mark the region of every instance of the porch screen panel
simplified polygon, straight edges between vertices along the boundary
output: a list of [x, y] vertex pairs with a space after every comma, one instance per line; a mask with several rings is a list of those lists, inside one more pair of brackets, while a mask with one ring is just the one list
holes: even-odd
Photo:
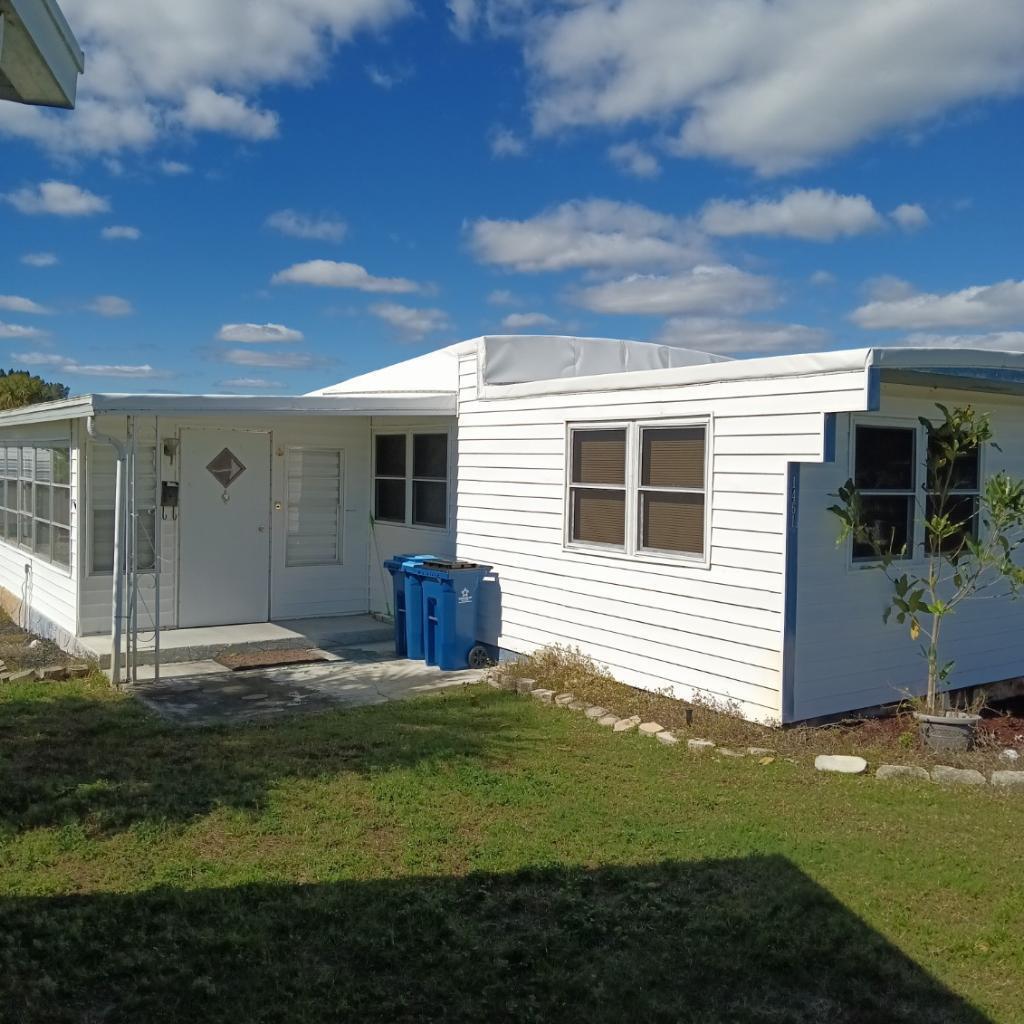
[[288, 452], [286, 562], [287, 566], [303, 566], [337, 564], [341, 562], [342, 492], [343, 453], [339, 450], [292, 449]]

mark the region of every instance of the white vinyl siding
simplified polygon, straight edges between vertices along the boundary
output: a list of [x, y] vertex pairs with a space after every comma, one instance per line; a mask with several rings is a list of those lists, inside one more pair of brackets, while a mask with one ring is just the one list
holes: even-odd
[[[788, 379], [740, 380], [672, 387], [627, 387], [628, 373], [617, 377], [616, 389], [478, 399], [475, 351], [460, 358], [460, 406], [458, 448], [457, 555], [494, 566], [501, 598], [484, 596], [485, 639], [513, 652], [526, 653], [546, 644], [578, 646], [625, 683], [686, 697], [698, 693], [724, 703], [731, 702], [750, 718], [780, 720], [788, 463], [823, 459], [825, 413], [864, 408], [864, 372], [825, 373]], [[710, 422], [706, 480], [707, 549], [703, 559], [566, 546], [567, 428], [628, 423], [650, 425]]]
[[343, 454], [340, 450], [325, 450], [290, 448], [287, 452], [287, 513], [286, 566], [303, 566], [339, 564], [342, 560]]

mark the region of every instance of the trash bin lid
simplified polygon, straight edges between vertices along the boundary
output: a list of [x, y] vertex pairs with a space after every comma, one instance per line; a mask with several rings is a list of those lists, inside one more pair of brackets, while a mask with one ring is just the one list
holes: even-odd
[[466, 561], [457, 561], [438, 559], [426, 561], [421, 563], [424, 568], [438, 569], [447, 571], [451, 570], [472, 569], [482, 568], [478, 563]]

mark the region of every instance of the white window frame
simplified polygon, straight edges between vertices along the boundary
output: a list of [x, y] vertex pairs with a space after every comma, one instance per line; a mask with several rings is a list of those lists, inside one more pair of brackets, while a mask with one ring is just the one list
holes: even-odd
[[[865, 496], [882, 495], [905, 496], [908, 492], [913, 499], [912, 546], [909, 555], [896, 561], [901, 565], [921, 568], [927, 561], [926, 499], [930, 493], [927, 489], [927, 431], [916, 417], [882, 417], [869, 415], [851, 416], [848, 441], [848, 478], [856, 480], [856, 439], [858, 426], [907, 429], [915, 434], [915, 453], [913, 491], [862, 491]], [[879, 558], [855, 558], [853, 554], [853, 537], [846, 542], [847, 569], [854, 572], [879, 566]], [[984, 446], [978, 451], [978, 490], [950, 492], [974, 496], [983, 494], [986, 475], [987, 452]], [[976, 537], [981, 531], [980, 521], [976, 526]]]
[[[55, 572], [71, 577], [75, 551], [73, 520], [76, 514], [73, 478], [74, 446], [68, 441], [44, 441], [23, 440], [4, 443], [3, 448], [18, 448], [17, 508], [8, 503], [3, 505], [1, 514], [5, 515], [8, 510], [16, 513], [17, 537], [14, 541], [0, 536], [0, 543], [24, 555], [50, 565]], [[31, 479], [24, 476], [22, 451], [27, 448], [51, 450], [60, 449], [67, 451], [68, 459], [68, 483], [53, 482], [52, 459], [51, 455], [51, 480], [42, 485], [50, 488], [50, 517], [44, 518], [36, 514], [36, 471], [36, 459], [33, 453]], [[68, 496], [68, 524], [62, 524], [53, 519], [52, 495], [55, 488], [66, 491]], [[68, 564], [53, 559], [53, 530], [65, 530], [68, 535]], [[50, 536], [49, 555], [35, 551], [36, 524], [40, 522], [48, 526], [51, 532]], [[32, 486], [32, 501], [28, 513], [21, 508], [25, 483]], [[27, 517], [31, 522], [30, 542], [26, 544], [21, 541], [21, 520]]]
[[[328, 445], [292, 445], [285, 448], [284, 499], [285, 522], [284, 529], [284, 557], [285, 567], [298, 569], [345, 565], [344, 555], [346, 464], [345, 449]], [[313, 562], [288, 562], [288, 516], [291, 506], [289, 491], [292, 460], [295, 452], [324, 452], [337, 455], [339, 463], [338, 500], [338, 515], [336, 545], [337, 556], [334, 560]]]
[[[684, 418], [565, 421], [565, 453], [563, 516], [563, 547], [564, 551], [657, 564], [681, 564], [695, 568], [709, 568], [711, 563], [711, 521], [712, 517], [714, 424], [712, 414]], [[626, 429], [625, 512], [625, 542], [623, 546], [573, 540], [572, 535], [572, 492], [574, 488], [622, 490], [618, 485], [573, 484], [572, 479], [573, 434], [577, 431]], [[649, 487], [640, 486], [642, 451], [642, 430], [649, 428], [703, 428], [705, 433], [704, 464], [704, 489]], [[705, 499], [703, 551], [699, 554], [646, 548], [641, 545], [640, 496], [643, 491], [668, 492], [674, 490], [683, 493], [702, 493]]]
[[[399, 527], [436, 534], [446, 534], [450, 531], [453, 517], [452, 501], [453, 489], [453, 448], [451, 428], [446, 426], [432, 427], [403, 427], [391, 429], [383, 426], [371, 431], [372, 494], [371, 492], [371, 507], [374, 525]], [[446, 454], [446, 476], [443, 481], [445, 486], [445, 525], [439, 526], [413, 523], [413, 491], [415, 482], [442, 482], [440, 478], [414, 477], [414, 436], [445, 436]], [[405, 485], [404, 520], [378, 519], [376, 515], [376, 483], [378, 479], [403, 479], [397, 476], [379, 475], [377, 471], [377, 440], [378, 436], [405, 436]]]

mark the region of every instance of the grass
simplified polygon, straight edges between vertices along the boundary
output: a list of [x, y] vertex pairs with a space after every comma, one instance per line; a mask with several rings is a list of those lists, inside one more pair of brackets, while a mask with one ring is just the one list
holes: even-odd
[[823, 776], [796, 764], [703, 759], [635, 735], [614, 736], [580, 716], [479, 686], [405, 702], [237, 728], [176, 729], [95, 678], [71, 683], [0, 684], [0, 1021], [8, 1022], [593, 1021], [858, 1023], [1019, 1021], [1024, 991], [1024, 880], [1017, 869], [1024, 805], [1020, 795]]
[[858, 754], [873, 764], [886, 763], [912, 764], [927, 767], [938, 764], [975, 768], [984, 772], [1013, 767], [998, 756], [1007, 743], [998, 741], [989, 731], [980, 731], [978, 746], [969, 752], [930, 751], [920, 740], [917, 725], [908, 707], [899, 709], [894, 717], [847, 719], [820, 726], [798, 725], [782, 729], [745, 720], [727, 706], [701, 701], [686, 703], [662, 693], [627, 686], [599, 668], [591, 659], [571, 647], [551, 646], [538, 650], [535, 654], [501, 664], [491, 671], [498, 682], [524, 677], [535, 679], [539, 685], [561, 691], [570, 691], [581, 701], [606, 708], [623, 718], [634, 714], [644, 721], [655, 721], [682, 737], [705, 738], [721, 745], [742, 749], [749, 746], [773, 749], [778, 755], [809, 763], [819, 753]]

